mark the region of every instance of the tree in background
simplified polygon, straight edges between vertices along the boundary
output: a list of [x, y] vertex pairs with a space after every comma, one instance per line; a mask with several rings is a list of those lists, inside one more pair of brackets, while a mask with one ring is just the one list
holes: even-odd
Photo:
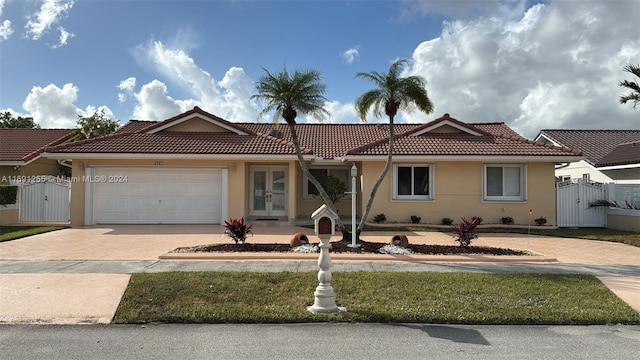
[[[619, 86], [631, 90], [628, 94], [620, 96], [619, 100], [621, 104], [625, 104], [629, 101], [633, 102], [633, 108], [635, 109], [638, 104], [640, 104], [640, 86], [637, 81], [631, 81], [626, 80], [619, 82]], [[640, 78], [640, 65], [627, 64], [624, 68], [624, 70], [634, 75], [638, 78]]]
[[78, 115], [77, 125], [84, 138], [88, 139], [107, 135], [118, 129], [120, 125], [118, 121], [111, 119], [105, 115], [104, 110], [94, 112], [94, 114], [88, 117], [83, 117]]
[[6, 112], [0, 113], [0, 128], [16, 128], [39, 129], [40, 125], [36, 124], [32, 117], [23, 117], [19, 116], [15, 117], [8, 111], [4, 111]]
[[361, 78], [372, 81], [377, 87], [362, 94], [356, 101], [355, 105], [357, 113], [362, 121], [366, 121], [366, 116], [371, 109], [374, 116], [380, 118], [383, 113], [389, 118], [389, 141], [387, 161], [383, 170], [372, 189], [363, 215], [358, 226], [359, 233], [362, 229], [367, 218], [377, 191], [384, 178], [387, 174], [391, 165], [394, 142], [394, 118], [399, 110], [407, 112], [417, 109], [427, 114], [434, 110], [425, 87], [426, 81], [423, 77], [415, 76], [401, 77], [400, 73], [403, 66], [407, 63], [407, 59], [400, 59], [392, 64], [387, 73], [379, 73], [375, 71], [367, 73], [357, 73], [355, 78]]

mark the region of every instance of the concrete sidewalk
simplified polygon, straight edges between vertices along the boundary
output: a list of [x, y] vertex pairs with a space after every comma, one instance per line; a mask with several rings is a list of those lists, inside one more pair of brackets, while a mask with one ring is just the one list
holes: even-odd
[[[222, 226], [161, 226], [122, 226], [73, 228], [8, 242], [0, 243], [0, 323], [107, 323], [111, 320], [132, 273], [173, 271], [317, 271], [316, 255], [295, 255], [284, 260], [242, 260], [234, 253], [218, 256], [217, 260], [202, 261], [196, 258], [186, 261], [158, 259], [178, 247], [231, 241], [222, 235]], [[355, 271], [412, 271], [587, 274], [596, 276], [618, 296], [640, 312], [640, 248], [617, 243], [508, 234], [482, 234], [473, 245], [503, 247], [526, 250], [539, 254], [529, 259], [479, 256], [466, 257], [428, 256], [393, 257], [382, 255], [366, 256], [355, 262], [353, 256], [340, 258], [340, 254], [332, 254], [334, 272]], [[247, 240], [253, 243], [287, 243], [295, 232], [304, 232], [315, 243], [311, 229], [297, 227], [255, 226], [255, 235]], [[402, 232], [414, 243], [456, 245], [450, 235], [443, 233], [423, 232]], [[371, 241], [388, 242], [396, 232], [363, 233], [362, 238]]]

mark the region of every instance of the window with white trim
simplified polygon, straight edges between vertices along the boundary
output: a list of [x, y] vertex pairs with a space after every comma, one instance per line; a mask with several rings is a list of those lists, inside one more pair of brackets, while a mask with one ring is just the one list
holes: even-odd
[[429, 164], [395, 164], [393, 171], [393, 200], [432, 200], [433, 184], [433, 166]]
[[[351, 192], [351, 187], [350, 168], [336, 167], [319, 168], [315, 167], [309, 169], [310, 173], [318, 180], [324, 177], [331, 176], [338, 178], [342, 182], [346, 184], [347, 188], [347, 192]], [[304, 199], [318, 199], [320, 198], [318, 189], [314, 186], [305, 174], [303, 181], [303, 195]], [[351, 199], [350, 194], [346, 194], [342, 199], [344, 200]]]
[[526, 178], [526, 166], [522, 164], [484, 164], [484, 200], [503, 200], [520, 201], [525, 200]]

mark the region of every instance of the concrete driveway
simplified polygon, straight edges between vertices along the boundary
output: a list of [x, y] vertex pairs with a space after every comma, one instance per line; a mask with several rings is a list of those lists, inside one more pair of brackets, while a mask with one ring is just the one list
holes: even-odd
[[[31, 261], [88, 260], [115, 261], [154, 260], [178, 247], [230, 242], [228, 237], [223, 236], [224, 227], [215, 225], [120, 225], [108, 226], [78, 227], [37, 235], [22, 239], [0, 243], [0, 266], [3, 260]], [[104, 273], [92, 274], [51, 273], [45, 274], [17, 274], [5, 273], [0, 269], [0, 323], [109, 323], [125, 290], [129, 280], [129, 275]], [[640, 248], [617, 243], [509, 234], [482, 234], [473, 244], [480, 246], [493, 246], [529, 250], [564, 264], [625, 265], [640, 265]], [[255, 243], [288, 243], [295, 232], [304, 232], [314, 243], [313, 230], [308, 228], [259, 225], [254, 227], [254, 236], [246, 240]], [[640, 277], [616, 277], [600, 278], [610, 289], [640, 312]], [[440, 244], [456, 245], [450, 234], [429, 232], [415, 233], [406, 233], [411, 243]], [[422, 262], [493, 261], [476, 257], [464, 259], [441, 257], [415, 257], [409, 261]], [[361, 235], [365, 239], [371, 241], [388, 242], [395, 232], [372, 232]], [[333, 261], [341, 261], [336, 253]], [[379, 256], [380, 262], [389, 259]], [[236, 260], [231, 253], [228, 260]]]

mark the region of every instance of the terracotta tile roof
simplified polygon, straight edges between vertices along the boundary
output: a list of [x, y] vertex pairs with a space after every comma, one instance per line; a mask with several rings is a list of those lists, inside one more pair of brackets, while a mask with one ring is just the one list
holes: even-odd
[[600, 162], [603, 158], [621, 144], [640, 141], [640, 130], [550, 130], [541, 130], [540, 135], [544, 135], [559, 144], [568, 147], [581, 150], [586, 158], [587, 162], [594, 166]]
[[117, 129], [115, 133], [129, 133], [136, 132], [155, 124], [159, 122], [157, 121], [148, 121], [134, 120], [130, 120], [128, 123], [118, 129]]
[[[93, 153], [134, 153], [157, 154], [267, 154], [295, 155], [294, 145], [281, 140], [259, 135], [239, 135], [228, 132], [178, 132], [164, 131], [154, 134], [149, 134], [141, 132], [112, 134], [105, 137], [91, 139], [71, 144], [68, 144], [47, 149], [48, 152]], [[307, 149], [302, 150], [306, 153], [312, 153]]]
[[[126, 125], [117, 133], [104, 137], [47, 149], [51, 152], [84, 153], [147, 153], [170, 154], [262, 154], [285, 155], [295, 154], [290, 129], [285, 123], [281, 125], [277, 136], [268, 135], [274, 126], [270, 123], [232, 123], [205, 112], [197, 107], [190, 111], [161, 122], [149, 122], [135, 121]], [[526, 140], [503, 123], [485, 123], [469, 124], [450, 118], [448, 114], [427, 124], [395, 124], [396, 142], [394, 155], [465, 155], [562, 156], [577, 156], [580, 152]], [[347, 155], [386, 155], [388, 147], [388, 124], [316, 124], [298, 123], [295, 128], [304, 153], [325, 159], [338, 159]], [[171, 132], [170, 128], [150, 134], [148, 132], [195, 113], [209, 117], [226, 126], [240, 130], [248, 135], [241, 135], [231, 132]], [[460, 132], [448, 133], [433, 131], [420, 134], [420, 130], [429, 130], [443, 122], [471, 133]]]
[[598, 167], [621, 165], [640, 164], [640, 141], [636, 141], [638, 142], [633, 142], [619, 145], [613, 150], [608, 154], [601, 159], [596, 165]]
[[46, 147], [56, 145], [64, 142], [70, 139], [78, 133], [78, 129], [0, 129], [0, 161], [28, 161], [33, 159], [43, 152]]

